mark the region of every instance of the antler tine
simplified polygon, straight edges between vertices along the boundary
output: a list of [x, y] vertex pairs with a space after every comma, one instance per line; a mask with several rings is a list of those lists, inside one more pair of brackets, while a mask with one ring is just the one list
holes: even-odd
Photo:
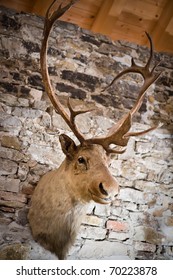
[[[154, 71], [156, 68], [160, 63], [160, 62], [154, 65], [152, 69], [150, 70], [151, 63], [153, 58], [153, 45], [152, 40], [150, 36], [147, 32], [145, 32], [148, 38], [150, 45], [150, 55], [148, 60], [145, 66], [137, 66], [134, 61], [134, 66], [136, 69], [136, 73], [137, 73], [141, 74], [144, 80], [144, 82], [139, 92], [137, 100], [134, 106], [131, 110], [132, 117], [137, 111], [138, 111], [142, 104], [143, 100], [145, 96], [145, 93], [149, 86], [156, 81], [159, 76], [160, 76], [161, 72], [155, 73], [154, 72]], [[132, 66], [133, 68], [133, 65]]]
[[153, 47], [152, 40], [148, 33], [146, 33], [150, 43], [150, 55], [148, 60], [145, 66], [140, 66], [136, 64], [133, 58], [131, 60], [131, 66], [127, 69], [124, 70], [118, 74], [107, 88], [111, 86], [115, 81], [125, 74], [133, 72], [133, 73], [137, 73], [141, 74], [144, 80], [144, 82], [139, 92], [137, 100], [134, 106], [130, 111], [128, 114], [127, 114], [114, 125], [112, 127], [109, 131], [107, 135], [104, 137], [99, 137], [91, 139], [87, 139], [88, 142], [102, 145], [107, 152], [111, 152], [118, 153], [120, 152], [115, 149], [110, 149], [110, 145], [112, 144], [116, 146], [126, 146], [131, 136], [137, 136], [145, 134], [155, 129], [158, 126], [154, 126], [144, 131], [138, 132], [129, 132], [130, 129], [132, 124], [132, 118], [134, 114], [138, 111], [141, 106], [145, 96], [145, 93], [149, 86], [153, 83], [154, 83], [161, 73], [162, 72], [156, 73], [154, 73], [154, 71], [158, 65], [157, 63], [150, 71], [150, 68], [153, 57]]
[[87, 113], [92, 111], [96, 109], [77, 110], [74, 110], [70, 101], [70, 98], [68, 98], [68, 106], [70, 113], [70, 120], [76, 130], [77, 128], [75, 122], [75, 117], [78, 115]]
[[[148, 86], [149, 87], [158, 77], [161, 73], [161, 72], [157, 74], [154, 75], [153, 73], [155, 69], [159, 64], [160, 62], [154, 66], [152, 70], [150, 72], [150, 67], [153, 57], [153, 45], [152, 40], [150, 36], [146, 31], [145, 34], [146, 34], [150, 44], [150, 55], [147, 62], [145, 66], [140, 66], [136, 64], [133, 57], [131, 59], [131, 66], [128, 68], [120, 72], [112, 81], [108, 86], [103, 89], [104, 92], [106, 90], [114, 84], [114, 82], [124, 75], [130, 73], [136, 73], [141, 74], [144, 80], [152, 76], [150, 75], [153, 74], [153, 79]], [[146, 87], [145, 91], [147, 89]]]
[[149, 41], [150, 47], [150, 55], [148, 61], [146, 65], [146, 68], [148, 68], [148, 70], [151, 64], [151, 62], [153, 58], [153, 43], [151, 38], [148, 32], [145, 32], [146, 35]]
[[71, 8], [71, 6], [75, 4], [78, 0], [71, 0], [66, 6], [62, 7], [62, 2], [59, 6], [58, 9], [53, 11], [52, 13], [51, 10], [51, 9], [57, 1], [58, 0], [54, 0], [50, 5], [46, 13], [46, 19], [47, 19], [53, 22], [53, 23], [59, 18], [70, 8]]
[[52, 8], [57, 1], [58, 0], [54, 0], [48, 9], [46, 15], [44, 27], [43, 37], [40, 55], [40, 59], [42, 76], [46, 91], [55, 109], [62, 117], [73, 132], [74, 134], [81, 143], [85, 140], [84, 136], [78, 129], [74, 122], [74, 120], [75, 116], [80, 113], [79, 112], [75, 112], [70, 105], [70, 103], [68, 100], [69, 111], [70, 109], [71, 116], [69, 116], [60, 102], [57, 97], [52, 87], [48, 71], [47, 58], [48, 39], [53, 25], [57, 19], [63, 15], [74, 3], [78, 1], [79, 0], [71, 0], [66, 6], [62, 7], [62, 5], [59, 5], [58, 9], [52, 12], [51, 11]]

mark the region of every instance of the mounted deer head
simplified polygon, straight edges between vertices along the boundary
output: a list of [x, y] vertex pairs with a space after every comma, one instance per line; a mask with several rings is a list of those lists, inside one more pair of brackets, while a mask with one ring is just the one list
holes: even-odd
[[111, 84], [123, 75], [127, 73], [134, 72], [142, 75], [144, 82], [139, 92], [138, 98], [134, 106], [127, 115], [126, 115], [111, 128], [106, 136], [87, 139], [80, 131], [75, 123], [75, 119], [77, 115], [89, 112], [82, 110], [74, 110], [69, 99], [68, 100], [69, 116], [58, 99], [52, 87], [48, 73], [47, 58], [47, 51], [49, 34], [55, 21], [67, 11], [77, 0], [72, 0], [64, 7], [60, 6], [56, 11], [51, 11], [56, 1], [55, 0], [49, 8], [46, 15], [40, 59], [41, 61], [41, 71], [46, 91], [55, 109], [62, 117], [68, 125], [80, 143], [78, 147], [71, 138], [64, 134], [60, 135], [60, 141], [62, 149], [66, 157], [58, 169], [49, 172], [42, 177], [35, 190], [32, 198], [32, 202], [28, 217], [34, 238], [46, 248], [57, 255], [60, 260], [66, 257], [70, 247], [73, 244], [84, 214], [86, 213], [86, 205], [92, 200], [98, 203], [105, 204], [112, 202], [118, 193], [118, 183], [108, 170], [109, 153], [122, 153], [126, 150], [121, 150], [117, 149], [118, 146], [122, 147], [126, 146], [130, 137], [144, 134], [156, 128], [155, 126], [141, 132], [130, 132], [133, 115], [138, 111], [142, 104], [147, 88], [156, 81], [160, 74], [154, 72], [156, 65], [150, 72], [150, 67], [153, 56], [153, 48], [150, 36], [147, 34], [150, 44], [150, 56], [147, 63], [144, 67], [136, 65], [133, 59], [130, 67], [118, 74]]

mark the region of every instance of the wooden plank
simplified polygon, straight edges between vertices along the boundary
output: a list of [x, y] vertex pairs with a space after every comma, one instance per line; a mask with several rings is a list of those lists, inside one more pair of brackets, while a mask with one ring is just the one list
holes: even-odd
[[154, 20], [152, 21], [148, 19], [138, 17], [138, 16], [129, 12], [125, 11], [123, 11], [119, 17], [118, 20], [122, 21], [123, 22], [124, 22], [130, 26], [136, 26], [140, 27], [145, 31], [149, 30], [150, 27], [152, 22], [156, 23], [156, 19], [154, 22]]
[[145, 35], [141, 26], [130, 25], [125, 22], [123, 22], [119, 20], [118, 19], [111, 34], [111, 36], [113, 39], [114, 40], [123, 40], [139, 44], [143, 44], [144, 39]]
[[148, 3], [148, 1], [138, 0], [131, 0], [127, 2], [125, 7], [124, 10], [126, 12], [128, 12], [137, 16], [142, 19], [150, 20], [157, 19], [158, 19], [161, 13], [163, 8], [155, 3]]
[[145, 2], [147, 2], [151, 4], [156, 5], [163, 8], [165, 4], [165, 2], [168, 0], [145, 0]]
[[77, 8], [81, 9], [85, 11], [89, 11], [92, 14], [96, 15], [97, 12], [98, 14], [98, 11], [100, 8], [102, 4], [103, 0], [96, 0], [98, 1], [92, 0], [80, 0], [73, 6], [75, 7], [79, 7]]
[[[34, 4], [33, 7], [32, 12], [38, 15], [45, 16], [46, 12], [48, 8], [52, 2], [52, 0], [34, 0]], [[57, 6], [58, 8], [58, 5], [62, 2], [58, 1], [59, 2]]]
[[82, 27], [82, 28], [91, 29], [91, 27], [95, 18], [95, 17], [98, 12], [99, 8], [98, 4], [100, 1], [100, 6], [102, 2], [102, 0], [95, 2], [97, 1], [92, 0], [86, 1], [87, 0], [82, 0], [78, 2], [73, 6], [73, 8], [68, 12], [69, 13], [64, 15], [63, 20], [66, 20], [66, 15], [69, 15], [71, 12], [72, 17], [70, 21]]
[[5, 0], [1, 0], [0, 2], [0, 6], [1, 5], [5, 7], [13, 9], [19, 12], [21, 12], [21, 11], [30, 13], [32, 10], [33, 5], [33, 1], [25, 0], [26, 1], [22, 0], [7, 0], [9, 1]]
[[77, 8], [79, 7], [73, 7], [73, 11], [72, 9], [65, 14], [61, 17], [61, 20], [69, 22], [71, 22], [78, 25], [83, 28], [88, 29], [92, 26], [93, 20], [90, 13], [88, 11], [84, 11], [80, 9]]
[[91, 28], [92, 31], [95, 32], [99, 32], [108, 35], [110, 34], [117, 19], [120, 13], [121, 13], [126, 2], [126, 0], [105, 0], [102, 5], [96, 18]]

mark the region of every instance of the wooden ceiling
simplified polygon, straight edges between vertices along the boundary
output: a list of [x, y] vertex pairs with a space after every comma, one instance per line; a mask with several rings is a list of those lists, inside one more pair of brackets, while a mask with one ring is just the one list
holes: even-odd
[[[83, 28], [88, 29], [94, 32], [101, 33], [109, 36], [114, 40], [124, 40], [136, 43], [140, 45], [145, 45], [147, 41], [144, 31], [147, 31], [152, 36], [155, 48], [155, 50], [173, 53], [173, 0], [79, 0], [61, 19], [65, 21], [71, 22], [76, 24]], [[38, 15], [44, 16], [46, 11], [52, 0], [0, 0], [0, 5], [12, 8], [18, 11], [23, 11], [29, 13], [34, 13]], [[69, 0], [57, 0], [57, 3], [67, 3]]]

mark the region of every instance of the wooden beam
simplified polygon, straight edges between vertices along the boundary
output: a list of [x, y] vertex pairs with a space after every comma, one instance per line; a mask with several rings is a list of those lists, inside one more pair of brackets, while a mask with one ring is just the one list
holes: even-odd
[[95, 32], [100, 32], [102, 29], [105, 23], [106, 19], [108, 16], [111, 8], [114, 2], [114, 0], [106, 0], [108, 1], [103, 0], [103, 4], [101, 6], [93, 24], [91, 28], [92, 31]]
[[91, 28], [92, 31], [95, 32], [102, 33], [106, 35], [110, 35], [113, 29], [115, 23], [125, 4], [126, 0], [104, 0], [102, 5]]
[[172, 53], [173, 55], [173, 47], [172, 49], [173, 43], [173, 35], [172, 37], [169, 33], [165, 32], [164, 33], [164, 34], [160, 43], [158, 47], [154, 49], [157, 51], [167, 52], [171, 54]]
[[125, 4], [126, 4], [127, 0], [114, 0], [113, 4], [110, 10], [110, 13], [109, 13], [111, 16], [118, 17], [121, 13], [124, 8]]
[[169, 23], [166, 29], [166, 33], [167, 32], [171, 35], [173, 36], [173, 16]]
[[167, 0], [167, 1], [159, 18], [152, 31], [151, 32], [152, 39], [155, 47], [156, 49], [160, 49], [161, 42], [163, 41], [164, 35], [165, 32], [167, 27], [173, 16], [173, 1], [171, 0]]

